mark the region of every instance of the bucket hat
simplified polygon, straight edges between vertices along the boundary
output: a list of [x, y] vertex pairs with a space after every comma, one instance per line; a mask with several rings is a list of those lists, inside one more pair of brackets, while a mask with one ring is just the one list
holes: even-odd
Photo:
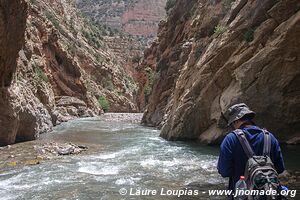
[[254, 118], [256, 113], [254, 111], [250, 110], [248, 106], [244, 103], [240, 103], [232, 106], [224, 113], [224, 117], [227, 119], [228, 123], [228, 125], [230, 125], [235, 121], [240, 119], [247, 115], [250, 118], [248, 119], [252, 119]]

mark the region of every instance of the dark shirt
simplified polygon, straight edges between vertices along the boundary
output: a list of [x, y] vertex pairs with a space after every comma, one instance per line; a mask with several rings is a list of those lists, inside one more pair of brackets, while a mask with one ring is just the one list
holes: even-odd
[[[245, 166], [248, 159], [236, 135], [232, 132], [226, 136], [221, 145], [220, 150], [220, 154], [218, 162], [218, 172], [224, 177], [229, 177], [229, 183], [228, 190], [234, 190], [235, 183], [239, 180], [240, 176], [244, 175]], [[255, 126], [249, 126], [241, 128], [244, 132], [246, 137], [250, 144], [255, 154], [259, 156], [263, 154], [264, 136], [263, 131], [259, 127]], [[285, 170], [284, 163], [279, 143], [275, 137], [270, 132], [271, 140], [271, 150], [270, 155], [271, 159], [274, 164], [275, 168], [279, 174]]]

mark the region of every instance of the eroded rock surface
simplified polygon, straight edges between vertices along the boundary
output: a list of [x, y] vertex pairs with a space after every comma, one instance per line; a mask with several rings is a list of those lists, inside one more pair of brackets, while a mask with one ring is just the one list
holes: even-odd
[[167, 0], [136, 0], [138, 1], [126, 0], [114, 1], [110, 0], [106, 1], [86, 0], [78, 0], [77, 5], [84, 13], [94, 18], [98, 21], [107, 25], [113, 28], [119, 29], [124, 31], [132, 35], [139, 36], [148, 36], [152, 37], [156, 35], [157, 31], [157, 25], [162, 18], [166, 15], [165, 10], [165, 5]]
[[[50, 131], [54, 125], [79, 117], [91, 117], [103, 113], [105, 103], [110, 105], [106, 111], [123, 112], [138, 112], [139, 108], [136, 102], [136, 97], [138, 93], [138, 86], [133, 76], [135, 72], [124, 65], [116, 51], [110, 47], [107, 41], [113, 40], [111, 36], [103, 36], [95, 24], [79, 15], [73, 2], [57, 0], [46, 1], [38, 0], [26, 1], [19, 0], [15, 1], [0, 1], [0, 86], [0, 146], [28, 140], [34, 140], [42, 133]], [[105, 99], [104, 104], [99, 98]]]
[[300, 67], [300, 39], [300, 2], [295, 0], [263, 1], [190, 1], [178, 0], [167, 21], [161, 23], [158, 35], [159, 39], [146, 53], [144, 63], [153, 67], [159, 72], [159, 77], [156, 79], [148, 108], [143, 118], [143, 123], [155, 126], [162, 127], [161, 136], [171, 140], [199, 140], [206, 143], [214, 143], [219, 142], [227, 131], [223, 125], [221, 114], [231, 105], [238, 102], [244, 102], [257, 112], [256, 122], [261, 126], [267, 128], [277, 136], [281, 142], [298, 143], [300, 122]]
[[1, 7], [0, 8], [0, 146], [2, 145], [24, 140], [35, 138], [37, 132], [42, 132], [51, 128], [51, 125], [48, 126], [49, 120], [49, 115], [47, 111], [41, 107], [42, 106], [29, 97], [33, 94], [25, 87], [16, 88], [13, 83], [14, 75], [17, 69], [17, 60], [19, 51], [23, 48], [25, 41], [25, 35], [26, 21], [28, 13], [28, 7], [26, 2], [22, 0], [13, 1], [13, 2], [2, 0], [0, 2]]

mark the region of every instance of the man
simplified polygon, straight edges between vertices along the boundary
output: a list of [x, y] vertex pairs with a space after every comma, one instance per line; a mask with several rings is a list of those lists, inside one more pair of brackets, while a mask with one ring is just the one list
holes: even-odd
[[[224, 177], [229, 177], [229, 184], [228, 189], [234, 191], [235, 183], [239, 180], [240, 176], [244, 176], [246, 163], [248, 159], [236, 135], [232, 132], [226, 136], [221, 145], [220, 150], [220, 154], [218, 164], [218, 172]], [[241, 129], [244, 133], [254, 152], [258, 156], [263, 154], [264, 140], [264, 134], [261, 128], [260, 128], [252, 121], [255, 116], [255, 112], [251, 111], [246, 104], [242, 103], [231, 106], [225, 113], [224, 116], [228, 122], [228, 124], [234, 129]], [[276, 138], [270, 133], [271, 139], [271, 146], [270, 157], [273, 163], [278, 174], [282, 173], [285, 169], [282, 155], [280, 147], [278, 142]]]

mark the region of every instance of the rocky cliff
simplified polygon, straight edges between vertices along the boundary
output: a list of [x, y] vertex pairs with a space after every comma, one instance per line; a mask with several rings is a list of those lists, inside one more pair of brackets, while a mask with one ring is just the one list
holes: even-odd
[[12, 84], [12, 79], [17, 67], [17, 59], [19, 50], [21, 49], [24, 43], [25, 28], [27, 15], [27, 4], [22, 0], [17, 0], [12, 3], [5, 0], [1, 0], [0, 15], [0, 60], [1, 58], [0, 67], [0, 82], [1, 86], [0, 91], [0, 132], [0, 145], [13, 142], [15, 141], [18, 132], [18, 128], [17, 128], [19, 121], [14, 110], [15, 106], [10, 102], [17, 97], [9, 90]]
[[[166, 10], [168, 10], [168, 5], [166, 5], [167, 0], [155, 0], [151, 1], [141, 0], [122, 0], [118, 1], [110, 0], [103, 1], [89, 0], [76, 0], [77, 8], [85, 15], [91, 18], [98, 23], [103, 25], [108, 31], [108, 35], [118, 34], [122, 36], [117, 39], [113, 37], [107, 41], [110, 48], [122, 59], [119, 59], [124, 67], [129, 71], [130, 71], [134, 81], [139, 86], [136, 95], [136, 100], [139, 110], [144, 110], [146, 104], [147, 104], [153, 80], [153, 76], [156, 74], [152, 67], [141, 65], [141, 57], [143, 57], [143, 52], [147, 46], [151, 43], [156, 36], [159, 22], [166, 17]], [[170, 5], [172, 5], [173, 0], [172, 0]]]
[[114, 29], [122, 30], [132, 35], [139, 36], [148, 36], [152, 37], [156, 35], [157, 31], [157, 25], [160, 20], [165, 16], [165, 8], [166, 0], [122, 0], [117, 1], [111, 0], [106, 1], [88, 0], [77, 0], [76, 2], [79, 9], [96, 20]]
[[300, 56], [300, 2], [295, 0], [268, 0], [264, 1], [254, 0], [216, 1], [193, 0], [189, 1], [177, 0], [168, 17], [167, 21], [160, 23], [158, 35], [159, 40], [152, 44], [151, 48], [146, 50], [143, 65], [155, 68], [158, 74], [153, 89], [149, 104], [143, 118], [143, 123], [154, 126], [162, 127], [161, 136], [170, 140], [199, 140], [206, 143], [214, 143], [219, 142], [228, 130], [225, 127], [221, 115], [230, 105], [239, 102], [244, 102], [257, 112], [256, 122], [261, 126], [271, 130], [282, 142], [291, 143], [300, 143], [299, 129], [300, 125]]
[[104, 111], [121, 112], [137, 112], [136, 99], [138, 86], [132, 78], [135, 71], [131, 71], [122, 65], [122, 60], [106, 41], [119, 38], [118, 34], [110, 37], [106, 29], [82, 17], [76, 9], [72, 1], [57, 0], [4, 1], [0, 0], [0, 56], [1, 60], [0, 75], [1, 88], [0, 105], [0, 145], [10, 144], [16, 142], [35, 139], [42, 133], [51, 130], [52, 126], [64, 121], [78, 117], [94, 116]]

